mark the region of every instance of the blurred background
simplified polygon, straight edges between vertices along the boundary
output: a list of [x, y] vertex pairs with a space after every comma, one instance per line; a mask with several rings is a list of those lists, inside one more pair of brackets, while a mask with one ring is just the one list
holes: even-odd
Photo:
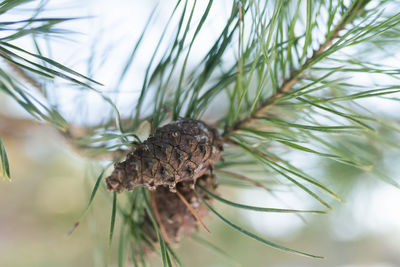
[[[0, 133], [8, 154], [13, 178], [11, 182], [4, 180], [0, 184], [0, 266], [103, 266], [104, 262], [111, 209], [109, 198], [102, 187], [88, 215], [70, 237], [66, 235], [86, 206], [95, 180], [100, 170], [98, 164], [79, 155], [57, 131], [42, 123], [35, 122], [6, 95], [0, 93]], [[204, 239], [222, 249], [223, 253], [187, 237], [176, 250], [186, 266], [274, 266], [278, 267], [327, 266], [352, 267], [400, 267], [400, 193], [398, 189], [351, 167], [325, 160], [297, 158], [295, 154], [294, 159], [300, 162], [308, 161], [309, 168], [318, 168], [319, 179], [327, 184], [346, 200], [345, 204], [333, 204], [335, 209], [327, 215], [308, 215], [301, 218], [295, 215], [251, 212], [236, 209], [216, 203], [216, 208], [239, 224], [285, 246], [325, 256], [324, 260], [310, 259], [271, 249], [227, 227], [212, 215], [205, 221], [213, 234], [208, 234], [200, 229], [198, 238]], [[87, 0], [81, 1], [50, 1], [47, 7], [46, 16], [87, 17], [81, 20], [68, 22], [62, 27], [73, 32], [62, 38], [41, 41], [51, 52], [53, 58], [80, 72], [92, 74], [94, 78], [105, 84], [107, 95], [115, 101], [121, 111], [130, 110], [141, 89], [141, 81], [147, 61], [156, 45], [155, 39], [160, 30], [156, 26], [150, 27], [154, 34], [149, 34], [129, 74], [122, 84], [118, 84], [118, 74], [154, 7], [158, 5], [155, 15], [159, 24], [168, 19], [172, 5], [161, 1], [123, 1]], [[77, 125], [89, 125], [99, 123], [111, 112], [111, 108], [95, 93], [85, 92], [61, 85], [54, 90], [52, 98], [67, 120]], [[257, 189], [238, 190], [228, 185], [220, 186], [219, 191], [225, 198], [248, 204], [263, 206], [273, 206], [279, 202], [264, 191]], [[199, 36], [203, 45], [210, 44], [229, 14], [225, 9], [225, 1], [217, 2], [207, 34]], [[303, 207], [316, 208], [312, 202], [296, 196], [289, 190], [281, 190], [279, 198], [292, 208], [298, 207], [300, 199]], [[383, 165], [398, 162], [399, 151], [375, 152], [374, 144], [360, 148], [370, 151]], [[398, 106], [373, 102], [379, 111], [398, 120]], [[28, 38], [19, 40], [21, 46], [29, 49], [33, 45]], [[161, 262], [157, 254], [151, 257], [152, 266], [160, 266]], [[387, 60], [392, 65], [399, 66], [398, 54]], [[398, 166], [391, 166], [391, 177], [397, 180]], [[118, 244], [115, 238], [113, 246], [115, 250]], [[354, 77], [360, 81], [366, 77]]]

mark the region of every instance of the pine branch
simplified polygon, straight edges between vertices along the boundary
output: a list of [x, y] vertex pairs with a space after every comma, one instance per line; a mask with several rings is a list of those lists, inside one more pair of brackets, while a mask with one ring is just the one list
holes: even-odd
[[304, 63], [296, 69], [291, 71], [289, 76], [276, 91], [268, 98], [261, 102], [258, 108], [256, 108], [250, 116], [236, 121], [233, 126], [226, 128], [222, 136], [226, 136], [241, 129], [251, 124], [260, 116], [264, 115], [266, 111], [274, 106], [277, 101], [288, 93], [292, 91], [294, 85], [298, 83], [302, 78], [303, 73], [312, 66], [319, 61], [319, 56], [330, 47], [335, 39], [339, 37], [339, 33], [344, 29], [346, 25], [351, 24], [364, 9], [364, 7], [368, 4], [369, 0], [366, 1], [363, 0], [359, 1], [355, 1], [334, 29], [334, 30], [327, 34], [325, 41], [317, 49], [313, 51], [312, 55], [306, 59]]
[[[76, 148], [103, 156], [112, 156], [114, 161], [131, 149], [133, 144], [141, 143], [139, 136], [146, 131], [157, 132], [161, 125], [170, 119], [176, 120], [181, 116], [200, 119], [215, 97], [223, 94], [229, 106], [224, 118], [226, 125], [224, 134], [226, 142], [230, 144], [224, 153], [225, 162], [215, 166], [216, 172], [273, 193], [276, 185], [275, 177], [283, 179], [282, 186], [290, 189], [301, 190], [330, 209], [330, 202], [320, 197], [320, 192], [342, 201], [339, 197], [319, 179], [315, 179], [285, 158], [284, 153], [274, 152], [274, 148], [308, 153], [365, 170], [373, 167], [376, 161], [364, 155], [360, 145], [350, 138], [351, 149], [338, 147], [333, 144], [337, 133], [346, 134], [362, 133], [364, 137], [379, 140], [379, 144], [388, 143], [388, 138], [377, 136], [375, 129], [380, 122], [371, 116], [358, 114], [359, 108], [353, 100], [374, 96], [382, 96], [400, 91], [399, 86], [390, 86], [363, 91], [364, 87], [344, 83], [342, 79], [329, 80], [330, 74], [345, 72], [374, 72], [395, 76], [398, 71], [356, 61], [348, 57], [341, 62], [337, 58], [332, 67], [314, 67], [318, 62], [330, 60], [329, 55], [344, 48], [367, 41], [399, 25], [398, 14], [385, 21], [380, 21], [381, 8], [364, 9], [370, 0], [338, 1], [306, 1], [306, 11], [300, 1], [277, 1], [270, 3], [247, 1], [234, 1], [230, 15], [218, 38], [209, 50], [204, 49], [203, 59], [189, 72], [188, 68], [192, 49], [201, 39], [197, 37], [209, 16], [214, 1], [210, 0], [197, 24], [194, 13], [199, 11], [195, 1], [193, 5], [186, 1], [178, 1], [160, 36], [153, 54], [148, 62], [139, 99], [134, 105], [129, 119], [121, 119], [116, 105], [106, 96], [90, 85], [96, 82], [43, 56], [40, 52], [36, 55], [6, 42], [0, 42], [0, 54], [23, 81], [27, 81], [37, 87], [30, 74], [34, 77], [38, 74], [50, 78], [60, 77], [97, 92], [114, 109], [116, 120], [108, 117], [105, 123], [91, 127], [78, 128], [64, 121], [56, 108], [31, 100], [28, 90], [14, 81], [18, 79], [5, 73], [4, 90], [36, 118], [44, 120], [63, 130], [64, 137]], [[119, 257], [122, 265], [125, 251], [124, 243], [131, 243], [133, 263], [138, 258], [144, 263], [144, 251], [154, 248], [154, 241], [159, 240], [164, 265], [171, 265], [171, 256], [179, 262], [169, 244], [157, 207], [152, 207], [146, 188], [138, 188], [117, 201], [114, 193], [109, 240], [109, 254], [117, 214], [123, 218]], [[263, 212], [280, 211], [299, 212], [299, 209], [276, 209], [240, 204], [213, 193], [207, 188], [209, 197], [234, 207]], [[153, 18], [153, 12], [127, 60], [117, 83], [117, 91], [129, 69]], [[244, 230], [224, 217], [211, 206], [211, 211], [230, 226], [243, 233], [273, 247], [297, 253]], [[43, 19], [48, 23], [41, 27], [23, 28], [9, 38], [16, 38], [36, 31], [50, 33], [53, 20]], [[91, 205], [110, 162], [96, 181], [85, 213]], [[374, 13], [375, 17], [365, 19], [351, 29], [345, 28], [366, 12]], [[295, 29], [303, 12], [305, 16], [304, 34], [298, 36]], [[320, 21], [327, 22], [325, 40], [317, 44], [317, 40], [324, 29], [317, 26]], [[167, 41], [174, 18], [179, 20], [171, 41]], [[273, 107], [281, 108], [275, 117], [265, 115]], [[152, 158], [138, 154], [141, 168], [146, 169], [142, 160]], [[224, 59], [234, 51], [238, 58], [233, 61]], [[168, 178], [164, 168], [160, 169], [164, 179]], [[321, 11], [325, 7], [328, 14], [327, 20]], [[352, 66], [347, 68], [338, 68], [338, 64]], [[330, 119], [326, 124], [318, 116]], [[397, 186], [396, 182], [384, 177], [388, 182]], [[149, 127], [141, 127], [145, 121], [149, 123]], [[267, 180], [258, 178], [270, 174]], [[237, 48], [235, 38], [239, 33]], [[264, 183], [273, 184], [267, 188]], [[6, 162], [3, 152], [1, 159]], [[167, 48], [162, 52], [165, 42]], [[354, 153], [357, 148], [360, 153]]]

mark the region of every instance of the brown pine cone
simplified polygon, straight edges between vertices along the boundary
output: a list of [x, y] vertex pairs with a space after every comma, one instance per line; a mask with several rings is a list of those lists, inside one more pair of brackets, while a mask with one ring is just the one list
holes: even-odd
[[[189, 235], [198, 229], [198, 221], [185, 204], [178, 196], [177, 194], [169, 191], [168, 187], [160, 186], [155, 191], [151, 192], [153, 201], [152, 206], [153, 214], [157, 214], [157, 221], [161, 228], [165, 229], [168, 240], [175, 242], [179, 242], [181, 237]], [[190, 181], [184, 181], [177, 184], [176, 190], [183, 196], [192, 207], [200, 218], [204, 218], [208, 213], [208, 209], [198, 197], [192, 188]], [[201, 185], [211, 192], [215, 193], [216, 186], [216, 177], [212, 175], [204, 175], [198, 179], [196, 183]], [[144, 221], [142, 227], [153, 240], [158, 241], [153, 229], [152, 223], [149, 217], [147, 216]], [[206, 193], [199, 188], [196, 189], [204, 199], [209, 200], [210, 198]]]
[[130, 191], [139, 186], [145, 186], [152, 190], [154, 190], [160, 186], [167, 186], [171, 192], [175, 192], [177, 183], [184, 181], [189, 185], [193, 187], [199, 177], [212, 173], [215, 161], [221, 158], [220, 153], [223, 149], [223, 142], [218, 132], [201, 121], [187, 118], [170, 123], [160, 128], [145, 141], [141, 144], [136, 145], [123, 162], [115, 163], [113, 173], [106, 180], [108, 191], [122, 192], [125, 188]]

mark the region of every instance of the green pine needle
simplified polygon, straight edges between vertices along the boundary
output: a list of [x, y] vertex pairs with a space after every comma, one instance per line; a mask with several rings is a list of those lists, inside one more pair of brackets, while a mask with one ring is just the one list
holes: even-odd
[[0, 159], [1, 173], [3, 178], [7, 177], [11, 182], [11, 180], [10, 169], [7, 155], [4, 144], [3, 143], [1, 137], [0, 138]]
[[208, 204], [201, 196], [196, 190], [195, 192], [196, 194], [202, 201], [207, 207], [210, 211], [211, 211], [218, 217], [227, 224], [233, 228], [244, 234], [257, 240], [267, 245], [280, 250], [303, 256], [307, 256], [307, 257], [323, 259], [325, 257], [313, 255], [308, 253], [301, 252], [296, 250], [284, 247], [280, 245], [276, 244], [248, 231], [234, 224], [224, 217]]
[[312, 213], [327, 214], [327, 212], [325, 211], [313, 210], [298, 210], [288, 209], [268, 208], [245, 205], [233, 202], [225, 199], [212, 193], [209, 191], [204, 187], [200, 185], [197, 185], [200, 189], [207, 193], [208, 195], [217, 200], [221, 202], [229, 205], [235, 207], [250, 210], [264, 212], [285, 213]]

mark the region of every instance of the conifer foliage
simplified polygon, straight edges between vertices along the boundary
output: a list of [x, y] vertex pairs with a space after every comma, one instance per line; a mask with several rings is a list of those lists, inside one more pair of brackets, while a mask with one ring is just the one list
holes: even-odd
[[[53, 36], [63, 22], [77, 18], [49, 18], [45, 16], [44, 1], [39, 1], [38, 11], [19, 21], [0, 21], [0, 26], [8, 31], [0, 40], [0, 56], [5, 63], [0, 69], [0, 90], [14, 100], [34, 118], [52, 125], [78, 150], [86, 156], [108, 158], [111, 163], [105, 166], [95, 182], [85, 214], [92, 205], [99, 190], [110, 197], [112, 204], [109, 249], [112, 245], [116, 218], [120, 218], [119, 249], [119, 265], [123, 266], [127, 258], [136, 266], [145, 265], [148, 252], [160, 250], [163, 266], [183, 265], [171, 245], [192, 233], [199, 225], [208, 230], [202, 219], [210, 212], [230, 227], [273, 248], [309, 257], [320, 257], [274, 243], [235, 224], [214, 207], [216, 200], [231, 207], [261, 212], [324, 213], [332, 207], [332, 201], [343, 199], [319, 177], [314, 177], [310, 171], [292, 160], [293, 152], [310, 159], [321, 158], [346, 164], [400, 188], [398, 182], [389, 176], [377, 157], [393, 147], [398, 148], [398, 128], [391, 117], [372, 111], [368, 99], [390, 102], [399, 100], [399, 69], [381, 61], [389, 51], [398, 51], [400, 32], [400, 5], [398, 1], [347, 0], [255, 1], [248, 0], [230, 1], [229, 14], [212, 45], [204, 48], [200, 61], [192, 60], [194, 46], [202, 45], [200, 36], [213, 19], [216, 2], [211, 0], [201, 7], [199, 1], [177, 0], [172, 10], [152, 57], [148, 59], [140, 93], [129, 116], [121, 117], [119, 108], [109, 96], [100, 79], [81, 74], [48, 57], [35, 41], [36, 52], [15, 45], [13, 41], [24, 36]], [[68, 81], [71, 86], [97, 93], [114, 111], [102, 124], [78, 128], [64, 119], [61, 111], [51, 103], [47, 93], [49, 89], [37, 80], [53, 83]], [[288, 209], [245, 205], [228, 200], [218, 192], [217, 186], [229, 185], [258, 187], [274, 194], [274, 185], [267, 187], [263, 178], [267, 175], [275, 183], [302, 192], [324, 208], [317, 210]], [[129, 72], [155, 17], [153, 12], [124, 65], [116, 83], [120, 85]], [[23, 0], [4, 0], [0, 5], [0, 16], [28, 2]], [[0, 138], [1, 174], [10, 177], [10, 170], [5, 148]], [[364, 83], [353, 78], [366, 74], [374, 82]]]

